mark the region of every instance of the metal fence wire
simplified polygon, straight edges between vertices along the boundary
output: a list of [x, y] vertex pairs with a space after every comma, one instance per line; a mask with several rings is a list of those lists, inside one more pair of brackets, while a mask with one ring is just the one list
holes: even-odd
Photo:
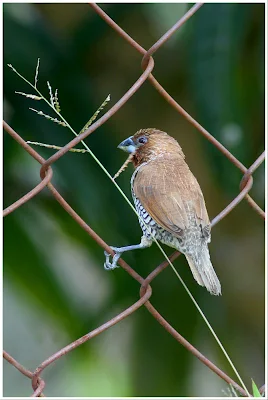
[[[75, 211], [65, 200], [51, 183], [53, 174], [52, 165], [71, 149], [101, 126], [113, 115], [141, 88], [145, 81], [149, 81], [163, 98], [221, 152], [243, 173], [239, 188], [240, 192], [230, 204], [212, 220], [212, 227], [221, 220], [244, 199], [261, 218], [265, 219], [265, 213], [248, 194], [253, 184], [252, 175], [265, 160], [265, 151], [247, 168], [240, 162], [219, 142], [204, 128], [195, 120], [169, 95], [152, 74], [154, 67], [153, 54], [184, 24], [200, 9], [202, 3], [196, 4], [147, 51], [134, 40], [96, 4], [89, 3], [93, 10], [131, 46], [142, 55], [142, 73], [137, 81], [121, 98], [118, 102], [88, 129], [70, 142], [46, 160], [24, 141], [22, 137], [16, 132], [4, 121], [3, 126], [6, 132], [12, 136], [29, 154], [41, 164], [40, 174], [41, 182], [29, 192], [4, 210], [4, 216], [8, 215], [27, 202], [47, 187], [58, 202], [85, 231], [105, 250], [114, 254], [105, 242]], [[125, 310], [97, 328], [74, 341], [58, 351], [45, 360], [32, 372], [25, 368], [21, 364], [5, 351], [3, 355], [6, 360], [32, 381], [33, 393], [31, 397], [44, 397], [43, 391], [46, 383], [41, 376], [42, 372], [50, 365], [76, 348], [131, 315], [143, 305], [165, 329], [169, 334], [222, 379], [233, 386], [242, 396], [247, 396], [246, 391], [200, 352], [173, 328], [154, 307], [149, 300], [152, 294], [151, 281], [169, 265], [166, 260], [158, 266], [144, 279], [121, 258], [118, 263], [130, 276], [140, 283], [140, 299]], [[180, 254], [177, 250], [170, 257], [171, 261], [175, 260]], [[264, 386], [259, 390], [264, 393]]]

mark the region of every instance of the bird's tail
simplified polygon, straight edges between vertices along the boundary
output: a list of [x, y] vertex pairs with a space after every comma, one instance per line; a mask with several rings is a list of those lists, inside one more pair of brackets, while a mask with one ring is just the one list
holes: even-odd
[[207, 245], [206, 246], [202, 246], [196, 254], [185, 254], [193, 275], [198, 284], [206, 287], [209, 292], [214, 295], [221, 295], [221, 285], [212, 265], [210, 258], [209, 251]]

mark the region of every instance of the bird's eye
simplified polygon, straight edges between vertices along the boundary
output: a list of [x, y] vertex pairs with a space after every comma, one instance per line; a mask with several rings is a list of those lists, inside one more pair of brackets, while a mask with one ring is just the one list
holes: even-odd
[[138, 140], [139, 143], [141, 144], [145, 144], [147, 142], [147, 138], [143, 136], [141, 136]]

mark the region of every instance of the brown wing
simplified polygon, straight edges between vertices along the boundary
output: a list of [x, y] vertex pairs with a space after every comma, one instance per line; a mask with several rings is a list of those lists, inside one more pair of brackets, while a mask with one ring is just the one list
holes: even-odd
[[195, 212], [198, 222], [204, 228], [206, 227], [208, 237], [209, 235], [209, 220], [202, 192], [196, 179], [191, 172], [184, 160], [175, 158], [171, 160], [156, 161], [152, 161], [147, 164], [140, 167], [134, 179], [133, 188], [135, 195], [140, 201], [142, 205], [155, 221], [162, 227], [176, 236], [183, 235], [183, 230], [191, 224], [189, 220], [191, 213], [191, 209]]

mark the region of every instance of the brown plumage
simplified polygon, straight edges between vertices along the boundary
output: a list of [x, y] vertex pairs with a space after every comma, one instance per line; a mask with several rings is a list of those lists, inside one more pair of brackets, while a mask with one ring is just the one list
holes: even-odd
[[185, 161], [185, 157], [180, 146], [177, 141], [166, 133], [156, 129], [142, 129], [133, 136], [122, 142], [118, 147], [133, 154], [132, 162], [135, 168], [131, 181], [131, 188], [135, 206], [140, 217], [140, 223], [143, 233], [141, 244], [122, 248], [113, 248], [116, 252], [112, 265], [107, 259], [105, 265], [107, 269], [114, 268], [118, 259], [123, 252], [131, 249], [148, 247], [153, 243], [153, 237], [185, 254], [194, 277], [198, 284], [206, 287], [212, 294], [219, 295], [221, 291], [221, 286], [211, 263], [208, 248], [210, 240], [210, 223], [203, 195], [198, 183]]

